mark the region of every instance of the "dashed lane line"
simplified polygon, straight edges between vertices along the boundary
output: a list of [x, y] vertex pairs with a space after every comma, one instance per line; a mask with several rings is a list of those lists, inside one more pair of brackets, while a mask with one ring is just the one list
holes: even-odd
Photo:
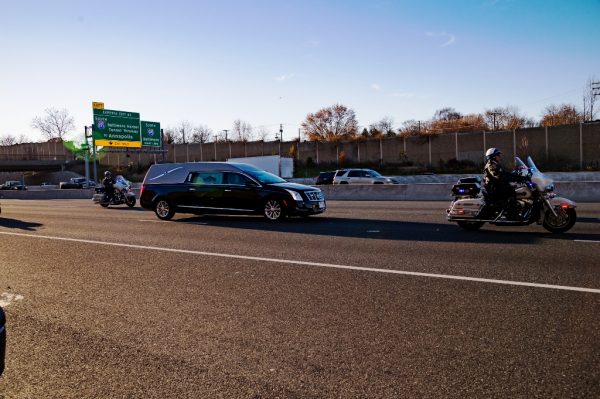
[[600, 289], [535, 283], [527, 282], [469, 277], [465, 276], [438, 274], [406, 271], [401, 270], [385, 269], [345, 265], [272, 258], [248, 256], [231, 254], [190, 250], [151, 246], [80, 239], [64, 237], [8, 232], [0, 232], [1, 235], [71, 242], [127, 248], [149, 250], [164, 252], [177, 253], [245, 260], [264, 262], [327, 268], [347, 270], [411, 276], [463, 281], [516, 286], [581, 292], [588, 293], [600, 294]]

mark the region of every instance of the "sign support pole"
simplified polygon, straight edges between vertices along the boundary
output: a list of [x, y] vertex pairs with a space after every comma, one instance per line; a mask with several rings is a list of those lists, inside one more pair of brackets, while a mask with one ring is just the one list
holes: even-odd
[[90, 172], [89, 167], [89, 153], [88, 138], [87, 134], [88, 130], [88, 126], [84, 126], [84, 137], [85, 165], [85, 171], [86, 185], [89, 189]]

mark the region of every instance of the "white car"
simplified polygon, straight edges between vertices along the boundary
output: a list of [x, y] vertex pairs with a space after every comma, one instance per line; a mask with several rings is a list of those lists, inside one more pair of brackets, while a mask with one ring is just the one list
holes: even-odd
[[386, 177], [371, 169], [342, 169], [337, 171], [332, 184], [397, 184], [399, 183], [394, 177]]

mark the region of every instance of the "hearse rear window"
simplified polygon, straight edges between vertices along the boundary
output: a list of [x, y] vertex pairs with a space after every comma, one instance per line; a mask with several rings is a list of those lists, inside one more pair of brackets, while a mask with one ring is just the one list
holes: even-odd
[[223, 172], [192, 172], [188, 177], [188, 182], [189, 182], [195, 185], [219, 185], [223, 184]]

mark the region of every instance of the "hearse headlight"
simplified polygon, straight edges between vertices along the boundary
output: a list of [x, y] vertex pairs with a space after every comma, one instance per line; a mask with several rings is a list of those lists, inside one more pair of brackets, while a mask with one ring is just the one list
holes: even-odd
[[291, 195], [294, 200], [299, 201], [303, 201], [303, 199], [300, 193], [299, 192], [286, 189], [287, 192]]

